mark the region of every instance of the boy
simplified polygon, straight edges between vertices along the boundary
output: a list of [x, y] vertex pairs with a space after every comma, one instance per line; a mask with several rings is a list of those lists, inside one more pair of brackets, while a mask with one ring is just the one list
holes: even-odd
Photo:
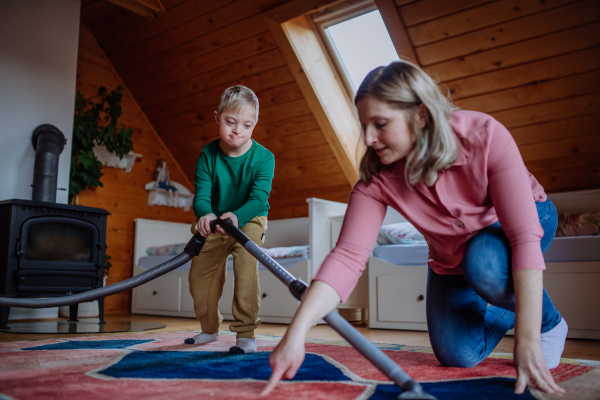
[[202, 344], [216, 341], [219, 337], [219, 327], [223, 318], [217, 308], [225, 285], [227, 257], [232, 253], [235, 284], [232, 310], [235, 321], [230, 324], [230, 330], [237, 333], [236, 347], [230, 347], [230, 352], [238, 354], [257, 352], [254, 331], [261, 321], [258, 317], [260, 304], [260, 295], [257, 260], [235, 240], [219, 227], [214, 234], [210, 234], [210, 222], [218, 217], [223, 219], [228, 218], [258, 245], [262, 246], [267, 225], [268, 199], [274, 172], [274, 157], [271, 152], [250, 138], [258, 119], [259, 103], [253, 91], [246, 87], [239, 85], [226, 89], [223, 93], [215, 115], [220, 137], [204, 147], [198, 159], [195, 180], [195, 193], [193, 206], [197, 219], [192, 226], [192, 233], [198, 232], [207, 239], [199, 256], [193, 259], [189, 277], [190, 291], [194, 301], [195, 312], [203, 332], [184, 341], [188, 344]]

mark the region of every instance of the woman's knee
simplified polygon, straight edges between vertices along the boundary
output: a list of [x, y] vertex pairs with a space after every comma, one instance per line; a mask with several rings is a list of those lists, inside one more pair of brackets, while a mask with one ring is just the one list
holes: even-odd
[[466, 252], [463, 264], [463, 273], [465, 278], [469, 284], [475, 291], [479, 295], [487, 302], [493, 304], [503, 303], [513, 297], [513, 293], [510, 266], [510, 260], [511, 254], [505, 242], [504, 237], [497, 232], [493, 231], [482, 231], [472, 239]]
[[[488, 303], [496, 305], [500, 305], [512, 300], [514, 296], [514, 289], [512, 289], [511, 281], [501, 276], [491, 273], [482, 269], [477, 270], [464, 273], [466, 280], [479, 296]], [[484, 268], [490, 265], [483, 265]]]

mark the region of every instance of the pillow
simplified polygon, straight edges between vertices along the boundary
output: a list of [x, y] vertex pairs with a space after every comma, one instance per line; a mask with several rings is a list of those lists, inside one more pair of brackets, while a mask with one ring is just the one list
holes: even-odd
[[151, 246], [146, 249], [146, 254], [149, 256], [175, 255], [177, 255], [183, 252], [185, 247], [188, 243], [183, 243], [179, 244], [173, 244], [161, 246]]
[[409, 221], [381, 226], [377, 241], [378, 245], [395, 244], [425, 244], [426, 242], [424, 237]]
[[299, 257], [303, 257], [307, 255], [309, 250], [309, 245], [303, 246], [278, 247], [274, 248], [266, 248], [262, 249], [266, 252], [266, 254], [273, 258], [284, 258]]
[[559, 237], [570, 236], [581, 236], [598, 235], [600, 231], [600, 212], [589, 212], [587, 213], [561, 213], [558, 217], [558, 224], [555, 236]]

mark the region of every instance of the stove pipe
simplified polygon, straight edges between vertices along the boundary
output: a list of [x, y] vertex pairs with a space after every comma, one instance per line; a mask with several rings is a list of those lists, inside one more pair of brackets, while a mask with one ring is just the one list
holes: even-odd
[[51, 202], [56, 203], [59, 155], [63, 150], [66, 143], [66, 139], [62, 132], [54, 126], [49, 124], [44, 124], [37, 127], [34, 131], [32, 137], [32, 143], [33, 147], [36, 152], [35, 157], [32, 200], [36, 201]]

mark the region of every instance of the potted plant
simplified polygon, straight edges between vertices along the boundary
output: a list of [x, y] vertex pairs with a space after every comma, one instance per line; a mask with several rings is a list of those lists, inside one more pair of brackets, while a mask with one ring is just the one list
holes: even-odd
[[102, 174], [102, 164], [94, 153], [93, 148], [98, 145], [105, 146], [108, 152], [115, 154], [121, 159], [133, 149], [132, 140], [133, 129], [126, 127], [118, 121], [122, 114], [121, 102], [123, 94], [123, 89], [120, 85], [117, 89], [108, 93], [106, 87], [100, 87], [97, 94], [87, 99], [78, 91], [76, 95], [71, 164], [69, 190], [69, 204], [76, 204], [77, 195], [86, 188], [93, 189], [98, 186], [103, 186], [100, 180]]

